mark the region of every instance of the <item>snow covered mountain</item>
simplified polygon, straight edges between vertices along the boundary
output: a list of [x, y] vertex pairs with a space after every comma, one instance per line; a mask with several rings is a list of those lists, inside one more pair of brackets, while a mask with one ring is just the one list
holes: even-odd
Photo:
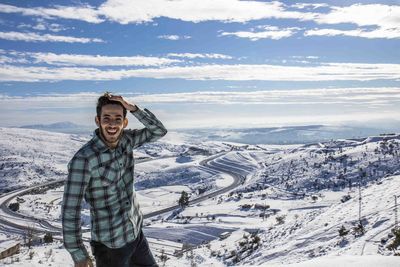
[[234, 142], [252, 144], [304, 144], [346, 138], [356, 138], [374, 135], [378, 135], [383, 132], [391, 132], [393, 131], [391, 127], [379, 128], [381, 129], [374, 128], [350, 126], [345, 125], [339, 126], [317, 125], [309, 125], [305, 126], [291, 126], [262, 128], [251, 128], [247, 129], [243, 128], [223, 129], [210, 129], [182, 130], [182, 132], [187, 133], [202, 139], [207, 140], [229, 141]]
[[20, 128], [31, 129], [42, 130], [46, 131], [64, 133], [85, 134], [89, 134], [93, 131], [93, 127], [86, 126], [84, 125], [79, 125], [71, 122], [65, 121], [67, 122], [60, 122], [49, 124], [45, 124], [25, 125], [20, 127]]
[[[229, 192], [206, 198], [181, 210], [166, 213], [145, 221], [145, 232], [161, 265], [170, 266], [325, 266], [400, 266], [400, 257], [393, 256], [400, 248], [388, 249], [397, 237], [392, 231], [396, 224], [397, 208], [394, 196], [399, 196], [400, 178], [400, 136], [396, 134], [352, 139], [339, 139], [302, 145], [248, 145], [239, 143], [193, 140], [191, 135], [174, 133], [161, 141], [143, 146], [134, 155], [142, 161], [136, 169], [138, 195], [145, 214], [176, 204], [182, 190], [187, 191], [195, 198], [231, 184], [233, 175], [241, 178], [241, 184]], [[65, 178], [67, 162], [81, 145], [91, 137], [24, 129], [0, 128], [0, 190], [4, 192], [38, 183]], [[46, 263], [55, 266], [72, 266], [72, 261], [60, 242], [56, 241], [51, 244], [37, 246], [30, 250], [23, 245], [20, 255], [0, 261], [7, 266], [41, 266]], [[54, 188], [43, 194], [28, 194], [20, 197], [20, 214], [45, 220], [55, 226], [59, 226], [59, 207], [61, 203], [62, 188]], [[5, 232], [0, 226], [0, 240], [18, 239], [18, 235]], [[88, 213], [84, 212], [83, 216], [85, 228], [89, 221]], [[161, 258], [163, 250], [167, 252], [167, 257]]]
[[[251, 144], [302, 144], [309, 143], [332, 140], [343, 138], [353, 138], [377, 135], [384, 132], [389, 133], [399, 129], [400, 125], [399, 121], [393, 121], [391, 125], [383, 125], [379, 128], [372, 128], [363, 126], [349, 125], [335, 125], [337, 126], [321, 125], [289, 126], [279, 127], [257, 128], [232, 128], [210, 129], [183, 129], [175, 130], [176, 133], [185, 134], [193, 140], [214, 141], [224, 141]], [[75, 134], [92, 134], [94, 126], [79, 125], [69, 122], [57, 122], [59, 123], [47, 124], [29, 125], [21, 126], [20, 128], [34, 129], [55, 132]]]

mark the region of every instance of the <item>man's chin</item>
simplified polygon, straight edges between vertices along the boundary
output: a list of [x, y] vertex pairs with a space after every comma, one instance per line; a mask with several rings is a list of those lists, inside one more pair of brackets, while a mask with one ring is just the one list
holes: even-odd
[[106, 141], [110, 143], [114, 143], [114, 142], [118, 141], [119, 138], [117, 137], [108, 137], [107, 136]]

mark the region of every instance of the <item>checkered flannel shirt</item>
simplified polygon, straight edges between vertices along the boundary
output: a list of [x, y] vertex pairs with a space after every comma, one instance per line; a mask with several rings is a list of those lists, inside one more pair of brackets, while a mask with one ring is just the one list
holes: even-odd
[[94, 137], [77, 152], [68, 164], [68, 177], [65, 183], [62, 207], [62, 222], [64, 246], [69, 252], [76, 263], [89, 257], [82, 240], [81, 221], [81, 208], [83, 198], [90, 205], [91, 225], [91, 239], [102, 243], [111, 248], [119, 248], [136, 239], [141, 228], [143, 215], [140, 210], [134, 187], [134, 163], [133, 150], [146, 142], [154, 141], [165, 135], [167, 131], [161, 122], [147, 109], [131, 112], [138, 120], [144, 124], [145, 128], [138, 130], [124, 130], [118, 145], [115, 149], [108, 148], [100, 138], [98, 128], [95, 132]]

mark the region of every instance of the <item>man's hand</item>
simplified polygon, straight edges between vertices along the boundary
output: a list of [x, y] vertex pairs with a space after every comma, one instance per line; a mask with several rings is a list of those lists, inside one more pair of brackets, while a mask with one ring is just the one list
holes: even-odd
[[137, 110], [138, 108], [135, 104], [131, 104], [129, 103], [121, 96], [111, 95], [110, 93], [109, 98], [110, 100], [117, 101], [121, 103], [127, 110], [133, 112]]
[[86, 260], [76, 263], [75, 262], [75, 267], [93, 267], [93, 263], [91, 259], [86, 259]]

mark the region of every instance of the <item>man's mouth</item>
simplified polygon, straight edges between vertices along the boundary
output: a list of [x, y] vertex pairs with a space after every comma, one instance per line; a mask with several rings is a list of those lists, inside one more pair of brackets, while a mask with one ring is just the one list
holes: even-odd
[[105, 131], [107, 132], [107, 134], [112, 136], [116, 134], [117, 133], [117, 129], [109, 129]]

